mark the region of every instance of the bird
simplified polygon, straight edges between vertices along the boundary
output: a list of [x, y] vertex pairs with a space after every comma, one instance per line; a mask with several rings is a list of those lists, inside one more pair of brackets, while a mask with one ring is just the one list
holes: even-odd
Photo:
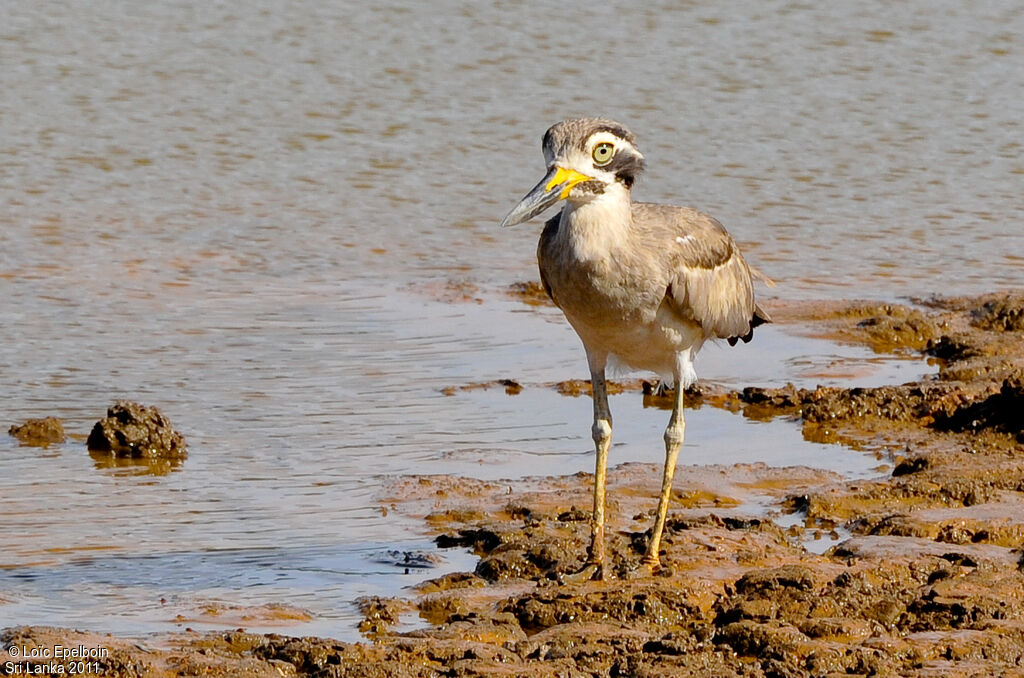
[[656, 517], [645, 552], [635, 573], [655, 573], [661, 568], [660, 550], [677, 459], [684, 440], [685, 422], [683, 411], [685, 388], [695, 381], [694, 356], [707, 340], [751, 341], [754, 328], [772, 319], [755, 301], [753, 279], [772, 281], [745, 262], [737, 244], [718, 220], [693, 208], [633, 201], [631, 189], [646, 165], [633, 133], [620, 123], [604, 118], [571, 118], [552, 125], [543, 136], [542, 147], [547, 172], [543, 179], [522, 198], [501, 222], [503, 228], [526, 222], [561, 201], [561, 211], [545, 222], [538, 244], [537, 255], [542, 286], [582, 341], [591, 377], [593, 408], [592, 436], [596, 452], [590, 546], [584, 566], [574, 577], [603, 580], [611, 575], [605, 560], [605, 490], [612, 421], [607, 395], [606, 370], [611, 366], [654, 372], [675, 386], [671, 416], [664, 434], [665, 462]]

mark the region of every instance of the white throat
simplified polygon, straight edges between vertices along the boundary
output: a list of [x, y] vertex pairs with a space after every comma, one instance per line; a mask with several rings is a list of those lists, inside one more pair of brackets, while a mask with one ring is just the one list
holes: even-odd
[[630, 191], [617, 181], [607, 185], [603, 193], [588, 197], [584, 200], [569, 198], [562, 212], [559, 233], [580, 260], [600, 260], [624, 246], [630, 235], [632, 224], [631, 200]]

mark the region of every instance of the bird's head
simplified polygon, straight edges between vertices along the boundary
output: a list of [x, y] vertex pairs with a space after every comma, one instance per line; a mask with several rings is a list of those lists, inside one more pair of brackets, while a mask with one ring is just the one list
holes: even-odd
[[543, 138], [542, 147], [548, 170], [546, 175], [513, 209], [502, 222], [502, 226], [510, 226], [527, 221], [562, 199], [574, 204], [581, 204], [596, 199], [617, 187], [624, 190], [627, 196], [636, 177], [644, 168], [644, 157], [636, 147], [634, 135], [621, 124], [607, 119], [585, 118], [564, 120], [549, 128]]

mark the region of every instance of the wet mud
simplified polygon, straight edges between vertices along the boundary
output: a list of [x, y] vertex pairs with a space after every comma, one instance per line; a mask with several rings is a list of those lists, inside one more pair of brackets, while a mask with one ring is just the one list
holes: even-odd
[[553, 305], [542, 283], [538, 281], [515, 282], [507, 288], [507, 294], [513, 298], [532, 306], [551, 306]]
[[[653, 576], [637, 574], [656, 502], [661, 469], [653, 464], [625, 464], [610, 470], [608, 485], [608, 581], [573, 582], [571, 576], [585, 561], [589, 538], [590, 474], [498, 482], [447, 476], [399, 478], [386, 491], [385, 508], [421, 519], [441, 548], [470, 549], [479, 559], [474, 571], [435, 577], [404, 597], [362, 599], [364, 643], [235, 632], [174, 635], [155, 648], [105, 636], [89, 640], [112, 647], [102, 675], [401, 676], [1022, 676], [1024, 671], [1024, 296], [1012, 295], [916, 300], [913, 306], [865, 304], [795, 304], [772, 310], [774, 318], [814, 334], [868, 345], [880, 352], [906, 352], [936, 362], [938, 374], [920, 382], [871, 388], [748, 388], [730, 392], [701, 392], [704, 402], [760, 419], [788, 417], [808, 438], [874, 452], [885, 462], [880, 476], [852, 480], [812, 467], [773, 468], [760, 464], [678, 468], [663, 545], [662, 569]], [[78, 643], [76, 631], [13, 627], [2, 637], [8, 649]], [[510, 387], [499, 382], [474, 387]]]

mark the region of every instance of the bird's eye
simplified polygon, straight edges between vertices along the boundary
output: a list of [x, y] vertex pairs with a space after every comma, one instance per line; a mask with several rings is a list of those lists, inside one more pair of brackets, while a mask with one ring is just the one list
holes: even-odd
[[597, 144], [594, 148], [592, 154], [593, 159], [596, 166], [604, 166], [611, 162], [614, 156], [615, 151], [614, 144], [607, 142], [603, 142]]

